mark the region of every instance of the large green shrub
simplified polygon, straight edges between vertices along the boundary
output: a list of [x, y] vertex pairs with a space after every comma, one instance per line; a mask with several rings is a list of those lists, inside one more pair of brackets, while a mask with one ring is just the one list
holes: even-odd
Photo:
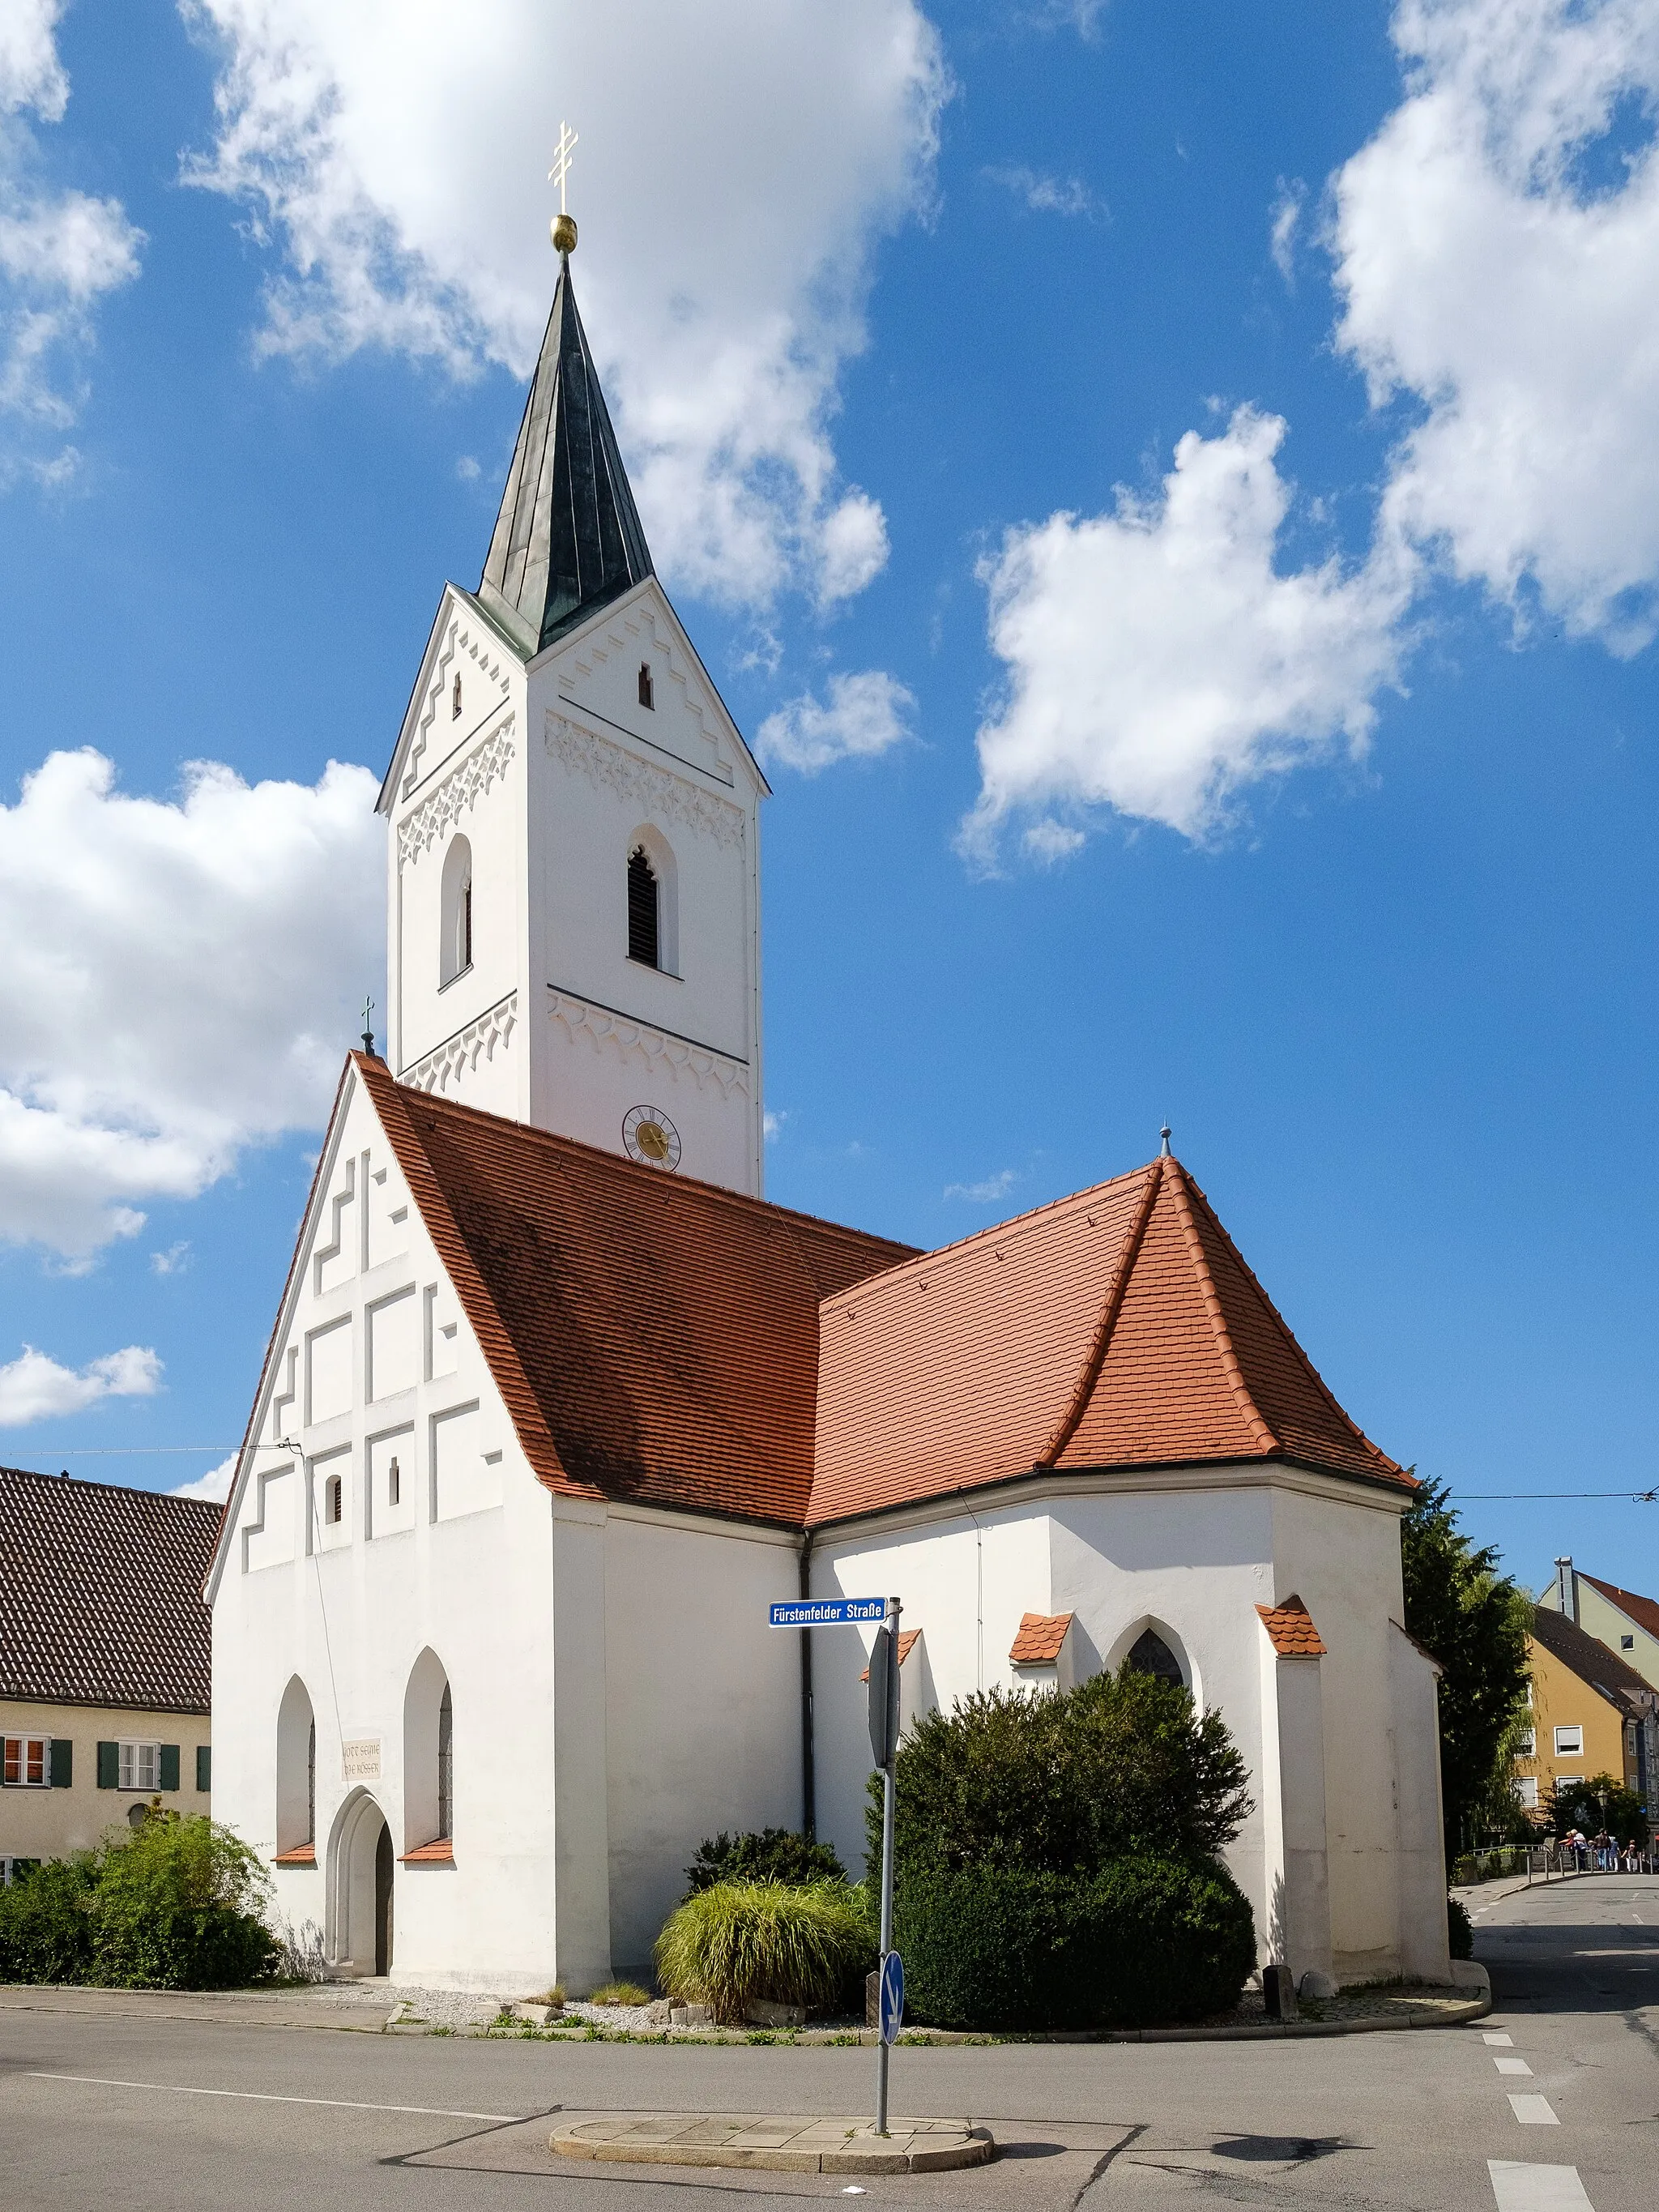
[[93, 1950], [92, 1906], [96, 1863], [94, 1855], [85, 1851], [61, 1860], [42, 1862], [0, 1891], [0, 1982], [54, 1984], [81, 1982], [87, 1978]]
[[901, 1886], [896, 1919], [896, 1943], [905, 1959], [908, 2014], [922, 2022], [947, 2028], [1079, 2031], [1207, 2017], [1233, 2007], [1255, 1963], [1255, 1936], [1249, 1904], [1220, 1864], [1124, 1860], [1085, 1877], [998, 1863], [924, 1873]]
[[843, 1883], [846, 1872], [833, 1848], [799, 1832], [775, 1827], [732, 1835], [723, 1832], [702, 1842], [685, 1875], [688, 1893], [694, 1894], [719, 1882], [779, 1882], [798, 1886], [825, 1881]]
[[[1217, 1711], [1197, 1714], [1186, 1688], [1126, 1666], [1115, 1674], [1102, 1674], [1064, 1695], [997, 1689], [963, 1698], [949, 1715], [935, 1711], [905, 1738], [896, 1765], [896, 1850], [901, 1883], [926, 1872], [995, 1865], [1089, 1875], [1125, 1857], [1210, 1860], [1233, 1839], [1251, 1808], [1245, 1765]], [[880, 1862], [880, 1785], [872, 1778], [868, 1834], [872, 1873]]]
[[663, 1990], [672, 1999], [709, 2004], [720, 2021], [739, 2023], [755, 1999], [819, 2008], [846, 2000], [875, 1962], [875, 1946], [860, 1894], [842, 1884], [827, 1882], [802, 1887], [775, 1882], [719, 1882], [695, 1893], [672, 1915], [654, 1948], [658, 1975]]
[[268, 1881], [258, 1857], [230, 1831], [204, 1816], [153, 1819], [100, 1855], [94, 1912], [93, 1978], [116, 1986], [201, 1989], [243, 1985], [270, 1972], [278, 1948], [261, 1915]]

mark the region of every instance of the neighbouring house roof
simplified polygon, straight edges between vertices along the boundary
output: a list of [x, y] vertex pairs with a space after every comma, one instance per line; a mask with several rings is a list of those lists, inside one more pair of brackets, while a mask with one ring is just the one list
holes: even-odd
[[[900, 1631], [898, 1640], [898, 1663], [902, 1668], [921, 1633], [921, 1630]], [[866, 1665], [860, 1678], [861, 1681], [867, 1682], [869, 1679], [869, 1669]]]
[[1558, 1612], [1540, 1606], [1534, 1609], [1532, 1630], [1534, 1639], [1587, 1685], [1596, 1689], [1623, 1711], [1651, 1709], [1656, 1697], [1651, 1686], [1628, 1663], [1575, 1622]]
[[1624, 1612], [1630, 1620], [1656, 1638], [1659, 1638], [1659, 1602], [1580, 1571], [1579, 1579], [1589, 1583], [1611, 1603]]
[[1168, 1158], [945, 1249], [907, 1261], [825, 1300], [811, 1520], [817, 1524], [1042, 1472], [1285, 1459], [1333, 1473], [1413, 1487], [1413, 1479], [1361, 1433], [1329, 1392], [1179, 1161]]
[[216, 1503], [0, 1467], [0, 1695], [40, 1701], [182, 1713], [207, 1713], [210, 1707], [210, 1615], [201, 1594], [215, 1548], [222, 1510]]
[[1055, 1616], [1042, 1616], [1030, 1613], [1024, 1613], [1009, 1654], [1010, 1662], [1018, 1665], [1054, 1663], [1058, 1661], [1063, 1644], [1074, 1616], [1069, 1612]]
[[912, 1248], [820, 1221], [398, 1085], [382, 1062], [356, 1054], [356, 1062], [537, 1474], [552, 1489], [802, 1526], [811, 1489], [821, 1300], [909, 1255]]
[[1286, 1658], [1318, 1657], [1327, 1655], [1324, 1644], [1307, 1609], [1299, 1598], [1293, 1595], [1273, 1608], [1257, 1604], [1256, 1609], [1279, 1656]]

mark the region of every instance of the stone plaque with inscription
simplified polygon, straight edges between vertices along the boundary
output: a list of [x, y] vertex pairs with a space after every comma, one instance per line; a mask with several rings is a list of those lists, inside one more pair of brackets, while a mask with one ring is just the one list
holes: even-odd
[[342, 1746], [344, 1779], [349, 1784], [378, 1781], [380, 1778], [380, 1738], [345, 1740]]

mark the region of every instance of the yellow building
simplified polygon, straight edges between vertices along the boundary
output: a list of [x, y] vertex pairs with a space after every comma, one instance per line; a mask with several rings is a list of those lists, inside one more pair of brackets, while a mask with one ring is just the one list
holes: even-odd
[[1529, 1811], [1543, 1808], [1555, 1787], [1607, 1772], [1645, 1799], [1655, 1712], [1659, 1697], [1623, 1659], [1560, 1612], [1541, 1607], [1536, 1611], [1530, 1644], [1532, 1728], [1515, 1765], [1522, 1805]]
[[0, 1468], [0, 1879], [11, 1880], [17, 1861], [37, 1861], [94, 1844], [104, 1831], [156, 1801], [186, 1813], [210, 1809], [210, 1617], [200, 1594], [219, 1527], [220, 1508], [213, 1503]]

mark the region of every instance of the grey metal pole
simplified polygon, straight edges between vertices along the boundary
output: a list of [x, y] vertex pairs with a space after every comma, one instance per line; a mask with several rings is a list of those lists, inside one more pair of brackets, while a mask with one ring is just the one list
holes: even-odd
[[893, 1920], [896, 1765], [900, 1698], [898, 1639], [901, 1604], [898, 1597], [888, 1597], [884, 1626], [888, 1635], [886, 1760], [884, 1770], [878, 2025], [878, 2069], [875, 2133], [883, 2137], [889, 2133], [889, 2045], [880, 2031], [879, 1996], [888, 1954], [892, 1948]]

